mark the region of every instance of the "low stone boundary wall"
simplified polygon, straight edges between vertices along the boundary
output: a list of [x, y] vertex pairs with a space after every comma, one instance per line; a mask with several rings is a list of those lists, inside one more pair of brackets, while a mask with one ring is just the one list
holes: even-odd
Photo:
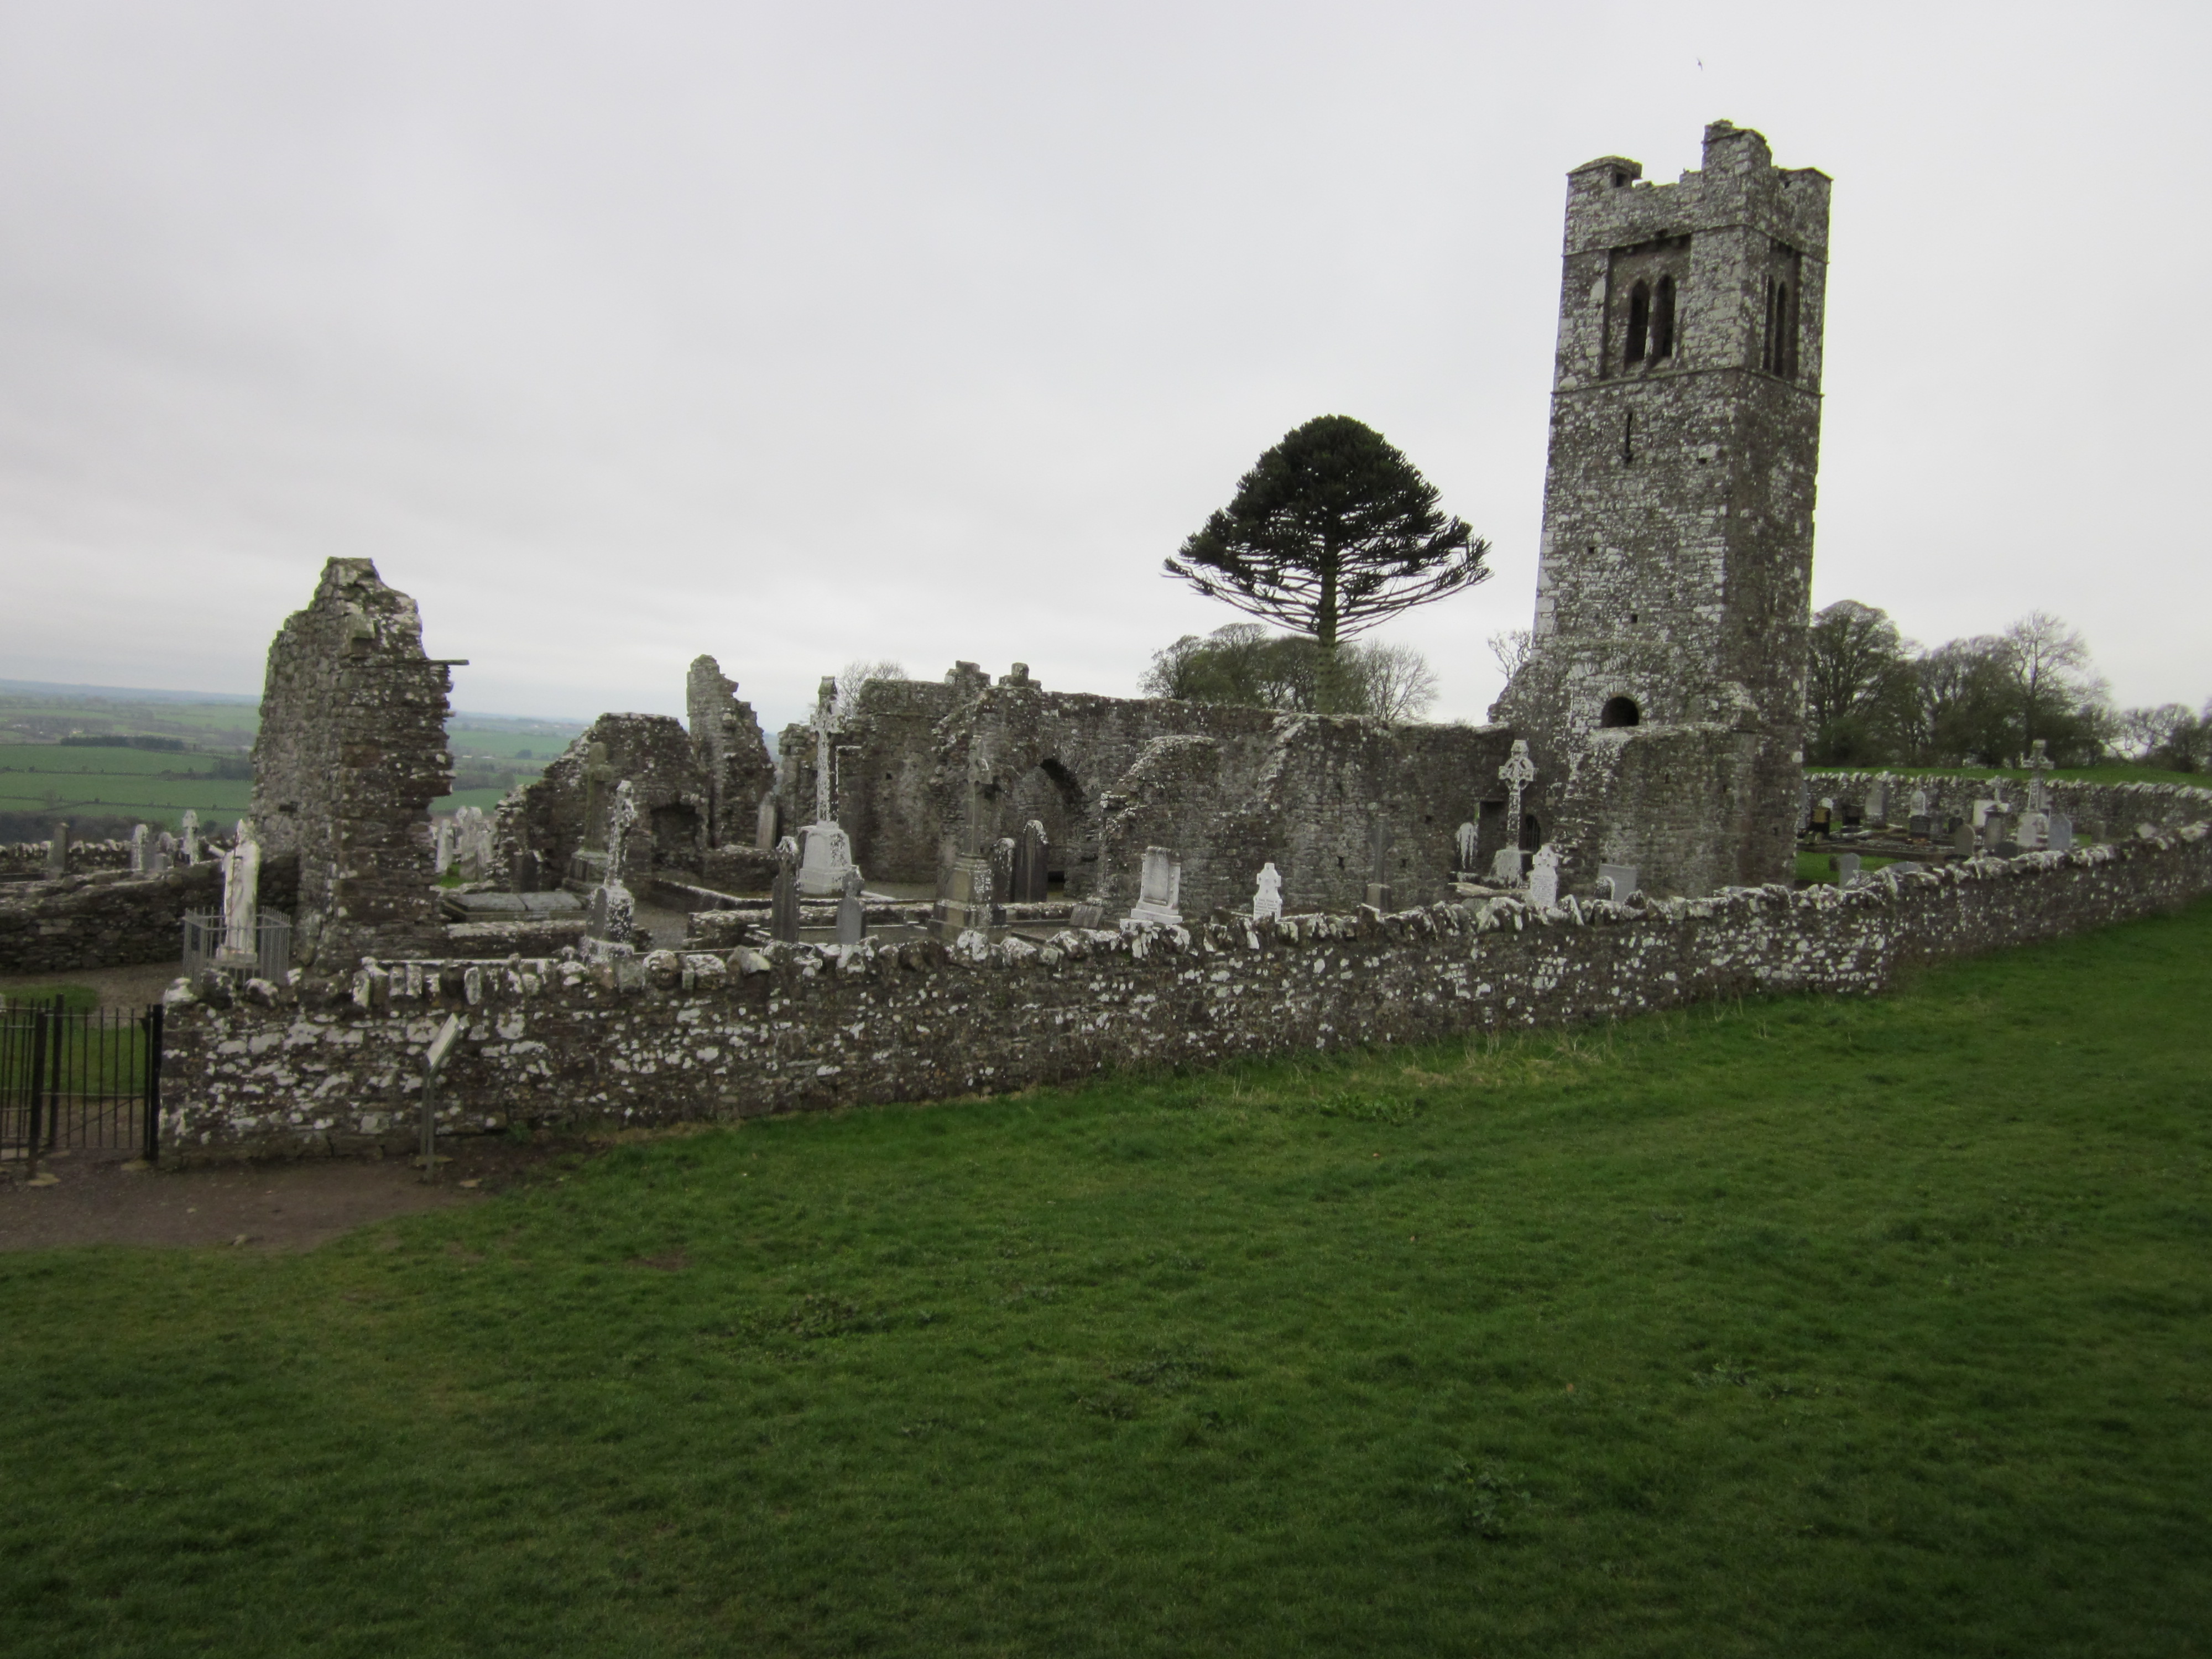
[[[222, 876], [221, 862], [210, 860], [152, 876], [134, 876], [126, 870], [76, 873], [46, 880], [0, 883], [0, 975], [83, 971], [183, 959], [182, 919], [189, 910], [220, 911]], [[297, 860], [280, 858], [263, 864], [257, 899], [264, 912], [289, 912], [297, 898]]]
[[[127, 840], [100, 841], [72, 841], [68, 848], [69, 868], [74, 873], [129, 869], [132, 847]], [[51, 845], [50, 841], [0, 843], [0, 877], [43, 877], [48, 869]]]
[[544, 958], [377, 964], [317, 994], [254, 982], [243, 999], [219, 1007], [180, 988], [171, 992], [163, 1087], [163, 1161], [404, 1149], [412, 1140], [422, 1054], [448, 1010], [465, 1013], [467, 1036], [444, 1075], [440, 1118], [446, 1131], [491, 1131], [513, 1124], [652, 1124], [999, 1091], [1125, 1068], [1212, 1065], [1232, 1058], [1443, 1037], [1472, 1030], [1611, 1018], [1741, 993], [1876, 991], [1908, 965], [2067, 934], [2178, 905], [2212, 890], [2212, 825], [2126, 842], [1875, 877], [1861, 888], [1737, 889], [1710, 899], [1579, 904], [1540, 913], [1511, 898], [1404, 913], [1058, 933], [1050, 944], [914, 941], [654, 954], [612, 964]]
[[[2126, 839], [2145, 822], [2160, 828], [2212, 819], [2212, 789], [2170, 784], [2069, 779], [2046, 782], [2052, 809], [2069, 816], [2077, 824], [2095, 823], [2107, 839]], [[1878, 781], [1887, 784], [1892, 804], [1887, 815], [1893, 823], [1905, 823], [1913, 790], [1926, 790], [1934, 817], [1969, 817], [1973, 802], [1990, 798], [1993, 784], [2001, 782], [2005, 798], [2019, 811], [2027, 799], [2027, 786], [2019, 779], [1992, 780], [1870, 770], [1808, 771], [1804, 781], [1811, 799], [1833, 799], [1839, 807], [1861, 808]]]

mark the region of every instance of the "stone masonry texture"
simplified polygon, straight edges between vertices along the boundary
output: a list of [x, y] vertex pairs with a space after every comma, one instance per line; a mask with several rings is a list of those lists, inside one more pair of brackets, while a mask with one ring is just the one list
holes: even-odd
[[328, 560], [310, 605], [288, 619], [270, 646], [254, 758], [256, 775], [252, 816], [266, 860], [297, 860], [300, 888], [293, 958], [302, 964], [349, 964], [365, 955], [435, 948], [440, 937], [431, 884], [435, 877], [428, 807], [451, 787], [451, 766], [445, 739], [451, 669], [426, 657], [415, 601], [383, 583], [368, 559]]
[[[1818, 445], [1830, 180], [1816, 170], [1775, 168], [1763, 137], [1720, 121], [1706, 129], [1703, 167], [1669, 185], [1643, 182], [1639, 163], [1606, 156], [1570, 173], [1558, 349], [1532, 654], [1492, 713], [1528, 739], [1540, 775], [1531, 805], [1561, 848], [1566, 878], [1586, 881], [1600, 861], [1635, 865], [1652, 892], [1693, 894], [1785, 877], [1795, 826]], [[1662, 300], [1673, 320], [1662, 339]]]
[[466, 1036], [441, 1088], [446, 1132], [490, 1131], [514, 1125], [652, 1125], [1011, 1090], [1097, 1075], [1626, 1016], [1721, 996], [1810, 990], [1871, 994], [1912, 965], [2074, 933], [2184, 903], [2212, 890], [2212, 826], [2198, 823], [2125, 843], [1875, 877], [1862, 888], [1741, 888], [1708, 898], [1578, 903], [1540, 913], [1512, 898], [1407, 911], [1058, 933], [1049, 944], [914, 941], [675, 953], [592, 964], [547, 958], [375, 963], [312, 995], [256, 981], [235, 1000], [171, 992], [161, 1128], [164, 1161], [360, 1152], [407, 1144], [418, 1109], [422, 1054], [449, 1012], [464, 1017]]

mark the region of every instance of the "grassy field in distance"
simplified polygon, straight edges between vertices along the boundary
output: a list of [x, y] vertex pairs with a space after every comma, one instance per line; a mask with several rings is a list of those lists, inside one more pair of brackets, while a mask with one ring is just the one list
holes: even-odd
[[308, 1254], [94, 1249], [0, 1256], [0, 1316], [14, 1400], [0, 1525], [0, 1651], [44, 1656], [720, 1655], [1401, 1656], [2145, 1656], [2202, 1653], [2211, 1618], [2212, 1086], [2200, 1040], [2212, 979], [2212, 902], [2183, 914], [1948, 967], [1885, 999], [1747, 1000], [1620, 1024], [938, 1104], [809, 1115], [623, 1145], [483, 1202], [386, 1224]]

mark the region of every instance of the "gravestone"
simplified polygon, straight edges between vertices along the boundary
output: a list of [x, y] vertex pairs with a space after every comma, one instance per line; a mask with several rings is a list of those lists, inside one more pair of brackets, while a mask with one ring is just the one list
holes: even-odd
[[2052, 813], [2048, 816], [2048, 851], [2069, 851], [2074, 844], [2074, 828], [2071, 819], [2064, 814]]
[[629, 946], [635, 931], [635, 899], [626, 887], [616, 883], [604, 883], [593, 889], [587, 921], [587, 938], [603, 945]]
[[798, 884], [798, 848], [793, 838], [784, 836], [775, 849], [778, 868], [770, 890], [770, 939], [789, 944], [798, 943], [799, 933], [799, 894]]
[[774, 853], [777, 841], [778, 815], [775, 801], [772, 794], [762, 799], [757, 811], [756, 822], [755, 850], [765, 853]]
[[1048, 844], [1045, 828], [1040, 820], [1030, 819], [1024, 825], [1014, 851], [1011, 901], [1025, 903], [1040, 903], [1047, 901], [1049, 894]]
[[[994, 877], [988, 859], [971, 852], [955, 860], [946, 877], [944, 895], [936, 901], [932, 912], [932, 924], [941, 941], [950, 945], [969, 931], [988, 932], [992, 925], [994, 908]], [[1087, 925], [1078, 917], [1076, 926]]]
[[1877, 828], [1886, 827], [1888, 821], [1890, 789], [1886, 781], [1878, 780], [1868, 791], [1863, 807], [1864, 821]]
[[131, 841], [131, 870], [133, 874], [143, 875], [149, 872], [149, 860], [150, 833], [148, 824], [141, 823], [134, 827]]
[[178, 843], [174, 836], [165, 829], [155, 837], [155, 847], [157, 853], [169, 855], [173, 860], [178, 850]]
[[68, 823], [58, 821], [52, 825], [48, 845], [46, 867], [49, 877], [67, 874], [69, 860], [70, 835]]
[[1984, 819], [1981, 827], [1983, 844], [1990, 849], [2011, 840], [2009, 815], [2002, 809], [2002, 804], [1992, 803], [1993, 809]]
[[1925, 813], [1916, 813], [1909, 818], [1908, 831], [1913, 836], [1924, 839], [1932, 836], [1934, 830], [1933, 820]]
[[[1388, 913], [1393, 907], [1394, 890], [1389, 878], [1389, 857], [1392, 838], [1389, 824], [1378, 818], [1373, 825], [1370, 836], [1370, 878], [1365, 888], [1365, 903], [1379, 912]], [[1375, 810], [1376, 804], [1370, 802], [1370, 810]]]
[[849, 839], [842, 827], [831, 821], [820, 821], [804, 827], [805, 848], [797, 878], [799, 892], [812, 898], [842, 894], [845, 874], [853, 867]]
[[442, 815], [436, 821], [434, 847], [434, 867], [435, 873], [442, 877], [453, 863], [454, 854], [453, 822], [451, 817]]
[[2049, 829], [2047, 815], [2036, 810], [2021, 814], [2014, 836], [2023, 851], [2042, 851], [2047, 842]]
[[[635, 901], [623, 880], [629, 832], [639, 815], [635, 790], [626, 779], [614, 789], [605, 816], [605, 853], [603, 878], [593, 890], [587, 932], [589, 939], [605, 946], [621, 947], [621, 953], [627, 951], [635, 933]], [[465, 875], [472, 850], [465, 843], [459, 858]]]
[[1557, 908], [1559, 895], [1559, 854], [1554, 844], [1547, 842], [1536, 851], [1528, 884], [1528, 901], [1533, 907], [1547, 910]]
[[197, 812], [188, 809], [181, 816], [181, 858], [185, 866], [197, 865], [199, 853], [198, 821]]
[[1969, 821], [1977, 832], [1984, 830], [1990, 815], [2000, 809], [2002, 804], [1995, 799], [1984, 798], [1974, 800], [1970, 810]]
[[1812, 813], [1810, 827], [1814, 836], [1825, 837], [1830, 835], [1834, 826], [1834, 804], [1832, 799], [1824, 798], [1816, 804]]
[[1140, 878], [1139, 898], [1129, 914], [1129, 920], [1179, 925], [1182, 919], [1177, 908], [1180, 884], [1180, 857], [1173, 850], [1151, 846], [1145, 853]]
[[1255, 921], [1267, 920], [1279, 921], [1283, 914], [1282, 884], [1279, 873], [1271, 860], [1264, 864], [1259, 874], [1253, 899], [1251, 914]]
[[1492, 879], [1496, 884], [1510, 887], [1520, 885], [1523, 879], [1525, 854], [1519, 848], [1510, 846], [1499, 850], [1492, 860]]
[[1842, 854], [1834, 860], [1838, 873], [1838, 885], [1842, 888], [1856, 887], [1861, 879], [1861, 858], [1858, 854]]
[[1601, 896], [1615, 902], [1625, 902], [1637, 889], [1638, 872], [1638, 867], [1615, 864], [1600, 863], [1598, 874]]
[[2039, 738], [2033, 742], [2032, 753], [2023, 764], [2032, 772], [2028, 787], [2028, 810], [2041, 813], [2047, 808], [2045, 775], [2054, 768], [2055, 763], [2048, 757], [2046, 740]]
[[1476, 870], [1479, 854], [1479, 830], [1473, 822], [1464, 822], [1459, 827], [1455, 836], [1457, 855], [1456, 870], [1462, 878], [1471, 877]]
[[173, 866], [173, 855], [167, 852], [156, 851], [151, 857], [149, 863], [149, 872], [155, 875], [164, 875], [169, 872]]
[[1013, 894], [1016, 843], [1012, 837], [1000, 837], [992, 843], [989, 857], [993, 877], [993, 896], [994, 906], [1010, 902]]
[[1911, 813], [1917, 817], [1926, 817], [1930, 816], [1931, 809], [1929, 797], [1925, 788], [1916, 788], [1911, 795]]
[[1864, 820], [1861, 807], [1857, 804], [1846, 803], [1841, 810], [1841, 826], [1847, 831], [1859, 828]]
[[1499, 768], [1498, 775], [1507, 785], [1508, 795], [1504, 829], [1504, 848], [1517, 852], [1521, 849], [1523, 815], [1523, 793], [1527, 786], [1535, 779], [1536, 772], [1525, 739], [1513, 739], [1507, 761]]
[[844, 891], [836, 913], [836, 942], [842, 945], [857, 945], [865, 938], [866, 930], [866, 909], [861, 897], [862, 880], [857, 867], [847, 872]]
[[1973, 826], [1962, 821], [1954, 821], [1953, 835], [1954, 851], [1960, 855], [1971, 856], [1975, 853], [1977, 846], [1977, 833]]

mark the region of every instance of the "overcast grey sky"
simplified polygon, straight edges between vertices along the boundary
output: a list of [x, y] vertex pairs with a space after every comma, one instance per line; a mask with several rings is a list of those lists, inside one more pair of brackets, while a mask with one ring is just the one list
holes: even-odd
[[898, 659], [915, 675], [1025, 659], [1048, 687], [1126, 694], [1159, 645], [1234, 618], [1155, 574], [1264, 447], [1314, 414], [1354, 414], [1398, 443], [1495, 548], [1489, 584], [1386, 628], [1437, 662], [1445, 716], [1481, 717], [1498, 684], [1482, 641], [1532, 609], [1565, 170], [1613, 152], [1671, 181], [1718, 116], [1762, 130], [1783, 166], [1818, 166], [1836, 179], [1815, 596], [1881, 605], [1923, 642], [1996, 629], [2033, 605], [2081, 626], [2124, 703], [2212, 696], [2203, 508], [2207, 166], [2202, 142], [2206, 6], [1231, 4], [766, 4], [0, 1], [0, 677], [252, 692], [270, 636], [331, 555], [365, 556], [421, 603], [433, 654], [458, 657], [457, 707], [550, 715], [679, 708], [684, 665], [711, 650], [773, 723], [798, 716], [819, 676], [856, 657]]

